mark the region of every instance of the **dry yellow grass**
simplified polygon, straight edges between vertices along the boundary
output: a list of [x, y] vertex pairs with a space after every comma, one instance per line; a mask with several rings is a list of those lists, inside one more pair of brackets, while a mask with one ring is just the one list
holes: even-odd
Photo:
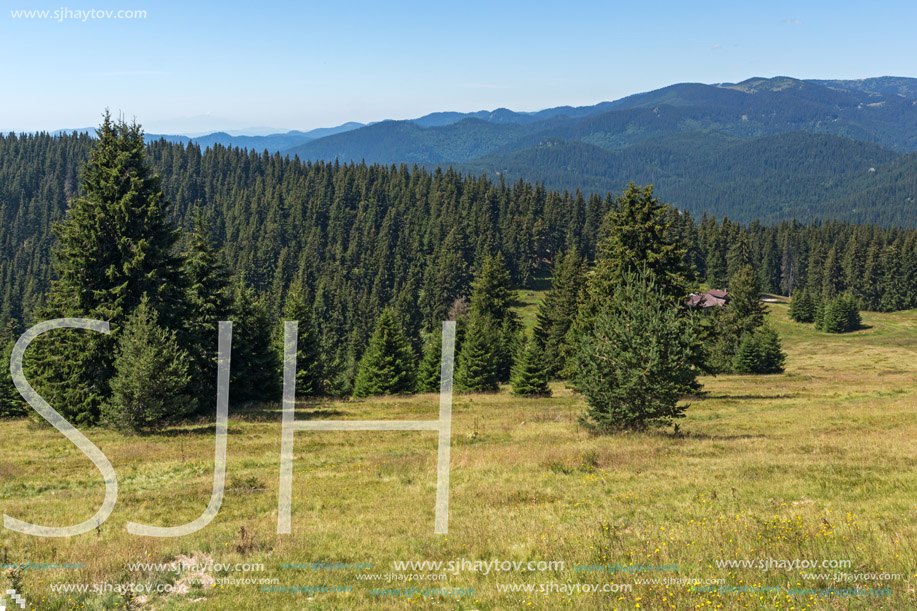
[[[218, 517], [201, 532], [174, 540], [129, 536], [126, 521], [175, 526], [198, 517], [210, 498], [214, 438], [212, 425], [185, 426], [154, 437], [129, 438], [103, 430], [88, 430], [86, 435], [108, 455], [119, 476], [119, 501], [113, 515], [97, 532], [67, 539], [41, 539], [2, 530], [0, 562], [82, 562], [83, 568], [5, 572], [4, 579], [25, 594], [30, 609], [337, 609], [424, 608], [497, 610], [519, 608], [568, 609], [917, 609], [910, 582], [917, 578], [917, 410], [917, 312], [863, 315], [868, 328], [846, 336], [828, 336], [786, 320], [786, 305], [774, 305], [771, 314], [789, 353], [786, 376], [725, 376], [703, 379], [707, 395], [693, 400], [677, 438], [668, 431], [592, 438], [575, 424], [583, 402], [558, 384], [551, 399], [521, 400], [507, 394], [456, 396], [454, 407], [449, 536], [433, 535], [436, 435], [431, 432], [296, 432], [294, 452], [293, 533], [276, 536], [280, 437], [278, 405], [231, 410], [226, 497]], [[89, 461], [57, 432], [20, 422], [1, 422], [0, 488], [3, 514], [40, 524], [61, 525], [82, 521], [95, 512], [103, 497], [101, 478]], [[280, 586], [351, 587], [345, 593], [264, 592], [261, 585], [193, 586], [188, 594], [152, 595], [141, 604], [116, 594], [54, 593], [51, 585], [113, 583], [168, 584], [178, 581], [177, 573], [129, 570], [128, 562], [171, 562], [181, 554], [226, 563], [264, 563], [264, 572], [216, 572], [215, 578], [277, 579]], [[442, 581], [376, 582], [357, 579], [356, 575], [431, 571], [396, 571], [392, 562], [461, 560], [564, 561], [565, 569], [541, 572], [460, 572]], [[298, 418], [361, 419], [435, 419], [438, 397], [428, 396], [300, 404]], [[716, 567], [716, 561], [771, 559], [851, 560], [847, 574], [884, 572], [903, 575], [902, 580], [846, 582], [802, 579], [803, 571]], [[729, 586], [796, 588], [891, 588], [892, 595], [856, 597], [695, 591], [684, 585], [634, 584], [635, 579], [724, 579]], [[500, 592], [499, 584], [622, 584], [634, 586], [631, 592], [584, 594]], [[620, 574], [575, 571], [574, 564], [678, 565], [678, 572]], [[474, 588], [474, 596], [400, 596], [372, 594], [373, 588]], [[373, 563], [372, 570], [283, 569], [283, 564], [314, 562]]]

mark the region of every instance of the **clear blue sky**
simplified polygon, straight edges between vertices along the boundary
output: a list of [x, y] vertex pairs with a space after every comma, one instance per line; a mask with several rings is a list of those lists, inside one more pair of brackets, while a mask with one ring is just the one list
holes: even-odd
[[[31, 130], [95, 126], [105, 107], [149, 126], [179, 125], [176, 119], [212, 114], [223, 127], [266, 126], [290, 129], [309, 129], [353, 120], [365, 122], [391, 118], [410, 118], [440, 110], [469, 111], [502, 107], [529, 111], [562, 104], [587, 105], [675, 83], [740, 81], [752, 76], [788, 75], [803, 78], [858, 78], [883, 75], [917, 76], [917, 2], [695, 2], [660, 0], [653, 2], [349, 2], [215, 2], [132, 0], [6, 0], [0, 16], [0, 129]], [[146, 10], [146, 19], [13, 19], [11, 10], [58, 10]], [[213, 128], [206, 119], [194, 119], [184, 131]]]

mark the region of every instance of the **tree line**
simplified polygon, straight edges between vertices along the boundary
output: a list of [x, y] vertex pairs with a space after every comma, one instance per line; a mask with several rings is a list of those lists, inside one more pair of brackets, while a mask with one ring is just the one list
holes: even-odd
[[[826, 284], [876, 310], [914, 307], [915, 231], [835, 224], [744, 225], [703, 217], [696, 223], [687, 213], [653, 202], [652, 193], [634, 187], [618, 198], [560, 193], [522, 182], [510, 185], [442, 170], [303, 162], [219, 147], [202, 153], [200, 148], [159, 142], [145, 147], [141, 128], [105, 118], [95, 141], [84, 136], [13, 136], [0, 138], [1, 183], [3, 301], [7, 341], [27, 323], [67, 315], [90, 315], [113, 322], [110, 338], [62, 331], [60, 341], [38, 343], [31, 368], [39, 385], [73, 407], [76, 422], [131, 421], [123, 406], [143, 400], [141, 386], [126, 379], [130, 361], [150, 372], [165, 372], [170, 380], [157, 380], [187, 414], [207, 407], [214, 386], [203, 382], [215, 375], [216, 321], [235, 320], [232, 391], [234, 400], [273, 398], [279, 378], [280, 320], [300, 320], [298, 388], [302, 394], [355, 395], [435, 389], [438, 372], [437, 328], [444, 318], [458, 319], [456, 386], [480, 392], [512, 379], [521, 394], [545, 394], [547, 379], [561, 375], [576, 352], [582, 276], [596, 273], [611, 252], [628, 252], [635, 246], [616, 244], [626, 223], [640, 224], [624, 215], [628, 203], [654, 217], [665, 235], [644, 236], [643, 253], [661, 244], [682, 254], [650, 282], [630, 276], [661, 271], [629, 267], [609, 275], [602, 294], [611, 296], [618, 285], [643, 283], [646, 291], [673, 295], [663, 280], [686, 270], [679, 292], [704, 280], [709, 286], [784, 293]], [[757, 314], [748, 312], [730, 322], [735, 331], [709, 367], [740, 372], [779, 367], [779, 352]], [[534, 337], [524, 337], [511, 307], [513, 286], [530, 286], [553, 270], [554, 282], [548, 298], [560, 314], [542, 310]], [[403, 377], [378, 374], [394, 362], [406, 363]], [[380, 388], [379, 380], [400, 379], [396, 388]], [[562, 354], [562, 364], [546, 356]]]

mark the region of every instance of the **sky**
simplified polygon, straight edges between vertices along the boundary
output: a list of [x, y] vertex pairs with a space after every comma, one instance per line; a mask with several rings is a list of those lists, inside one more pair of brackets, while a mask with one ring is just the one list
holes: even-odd
[[[887, 75], [917, 77], [916, 2], [691, 2], [679, 1], [447, 2], [213, 2], [133, 0], [3, 0], [0, 16], [0, 131], [34, 131], [95, 126], [105, 108], [138, 121], [151, 133], [192, 133], [251, 127], [305, 130], [344, 123], [414, 118], [434, 111], [472, 111], [505, 107], [521, 112], [561, 105], [589, 105], [681, 82], [737, 82], [751, 77], [854, 78]], [[116, 19], [101, 16], [99, 11], [145, 11], [145, 17]], [[51, 11], [49, 19], [14, 17], [16, 11]], [[97, 10], [85, 20], [82, 11]]]

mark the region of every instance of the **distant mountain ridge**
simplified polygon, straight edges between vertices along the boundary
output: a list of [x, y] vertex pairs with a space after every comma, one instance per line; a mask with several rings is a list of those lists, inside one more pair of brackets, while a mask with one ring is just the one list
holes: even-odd
[[658, 194], [676, 205], [698, 212], [705, 211], [741, 220], [767, 220], [824, 218], [915, 225], [911, 209], [917, 198], [917, 79], [887, 76], [855, 80], [804, 80], [781, 76], [771, 78], [755, 77], [736, 83], [681, 83], [590, 106], [562, 106], [534, 112], [519, 112], [504, 108], [471, 112], [436, 112], [411, 120], [388, 120], [370, 124], [349, 123], [333, 128], [259, 136], [232, 136], [223, 132], [200, 137], [148, 135], [148, 139], [245, 148], [313, 160], [454, 167], [469, 173], [543, 182], [547, 187], [598, 193], [619, 191], [629, 180], [656, 185]]
[[313, 140], [363, 127], [363, 123], [349, 122], [338, 126], [329, 128], [319, 128], [305, 132], [293, 130], [288, 132], [259, 136], [232, 135], [226, 132], [215, 132], [204, 136], [192, 137], [180, 135], [146, 134], [147, 142], [163, 139], [170, 142], [183, 143], [193, 142], [205, 148], [218, 144], [227, 147], [236, 147], [260, 151], [265, 150], [271, 153], [283, 151]]
[[[854, 80], [802, 80], [789, 77], [754, 77], [738, 83], [682, 83], [589, 106], [560, 106], [533, 112], [519, 112], [504, 108], [463, 113], [450, 111], [435, 112], [410, 120], [387, 120], [382, 123], [410, 123], [422, 128], [446, 127], [470, 119], [498, 125], [532, 125], [549, 128], [541, 122], [561, 118], [572, 122], [608, 112], [639, 108], [650, 109], [663, 105], [701, 109], [699, 123], [735, 131], [743, 131], [728, 123], [737, 121], [736, 112], [746, 106], [753, 111], [765, 110], [756, 117], [744, 112], [737, 118], [758, 125], [762, 115], [780, 109], [784, 119], [807, 131], [848, 132], [839, 134], [871, 140], [900, 151], [917, 151], [917, 139], [909, 133], [907, 138], [896, 139], [888, 134], [888, 109], [871, 113], [878, 116], [861, 118], [838, 115], [825, 109], [846, 110], [882, 107], [891, 101], [895, 111], [902, 111], [917, 101], [917, 78], [885, 76]], [[342, 133], [364, 129], [376, 124], [349, 122], [338, 126], [302, 131], [297, 130], [260, 136], [239, 134], [235, 132], [216, 132], [197, 136], [158, 134], [148, 134], [149, 140], [161, 138], [176, 142], [196, 142], [202, 146], [217, 144], [278, 152], [290, 152], [309, 143]], [[809, 119], [819, 111], [830, 121], [841, 119], [843, 124], [833, 127], [815, 124], [806, 125], [805, 117], [795, 116], [794, 109], [797, 114], [805, 110]], [[348, 140], [354, 148], [338, 152], [354, 159], [367, 157], [360, 148], [359, 138]], [[793, 131], [786, 126], [771, 125], [772, 132]], [[717, 120], [710, 120], [710, 107], [716, 110]], [[317, 151], [326, 156], [326, 146], [320, 145]], [[751, 99], [749, 94], [769, 94]], [[85, 128], [59, 132], [90, 131]], [[438, 159], [449, 156], [433, 152]], [[306, 146], [303, 152], [312, 153]]]

